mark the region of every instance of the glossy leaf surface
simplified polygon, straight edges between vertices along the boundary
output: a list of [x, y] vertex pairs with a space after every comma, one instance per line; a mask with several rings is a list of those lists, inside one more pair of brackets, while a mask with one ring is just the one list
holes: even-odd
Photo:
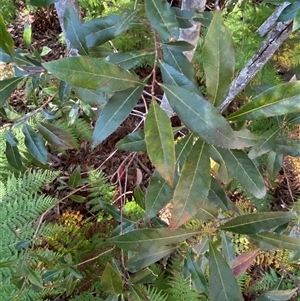
[[157, 229], [138, 229], [128, 233], [111, 238], [109, 241], [116, 246], [125, 250], [129, 250], [137, 252], [147, 252], [152, 250], [155, 251], [159, 247], [178, 243], [200, 232], [196, 231], [185, 229], [170, 230], [165, 228], [159, 228]]
[[5, 154], [9, 164], [18, 170], [21, 170], [23, 166], [22, 162], [22, 158], [19, 152], [18, 147], [18, 141], [12, 132], [7, 131], [5, 134], [6, 144]]
[[95, 128], [93, 134], [93, 147], [99, 144], [117, 129], [122, 122], [128, 117], [130, 113], [137, 103], [142, 93], [143, 87], [138, 86], [138, 87], [126, 89], [126, 90], [115, 93], [109, 100], [107, 104], [106, 104], [96, 122]]
[[205, 74], [208, 97], [209, 101], [215, 106], [219, 105], [224, 98], [234, 75], [235, 65], [235, 53], [231, 35], [228, 29], [223, 25], [221, 11], [216, 10], [212, 22], [211, 22], [206, 35], [203, 50], [203, 66]]
[[220, 253], [213, 245], [214, 244], [210, 243], [209, 252], [209, 276], [210, 298], [211, 301], [218, 301], [222, 300], [227, 301], [242, 301], [244, 300], [240, 290], [233, 273]]
[[17, 86], [19, 82], [24, 78], [21, 77], [15, 77], [13, 78], [5, 79], [1, 81], [0, 82], [0, 108], [4, 105], [6, 101], [10, 96]]
[[278, 226], [284, 224], [288, 222], [296, 216], [295, 212], [264, 212], [262, 213], [257, 213], [242, 215], [234, 218], [227, 222], [219, 228], [228, 231], [241, 234], [254, 234], [269, 230]]
[[117, 295], [122, 293], [123, 288], [123, 284], [122, 279], [119, 273], [113, 269], [113, 267], [108, 263], [107, 263], [106, 267], [102, 274], [101, 279], [101, 284], [103, 291], [109, 294], [115, 294]]
[[125, 150], [138, 152], [141, 151], [146, 151], [146, 145], [144, 137], [144, 131], [142, 130], [140, 130], [129, 134], [119, 141], [116, 145], [117, 148]]
[[262, 232], [250, 236], [254, 239], [261, 242], [266, 243], [276, 248], [281, 249], [287, 249], [292, 250], [299, 251], [300, 242], [300, 238], [291, 237], [271, 232]]
[[230, 121], [245, 120], [252, 120], [270, 117], [271, 116], [283, 115], [289, 113], [295, 112], [295, 111], [300, 109], [299, 95], [300, 93], [300, 80], [295, 82], [291, 82], [278, 85], [269, 89], [255, 97], [249, 102], [243, 106], [238, 110], [226, 118]]
[[156, 31], [160, 38], [165, 42], [179, 39], [179, 25], [175, 13], [171, 8], [169, 3], [167, 1], [159, 0], [146, 0], [145, 3], [145, 8], [147, 16], [152, 28]]
[[60, 79], [75, 86], [95, 90], [101, 87], [104, 91], [110, 91], [114, 92], [127, 89], [127, 88], [141, 84], [137, 76], [132, 75], [125, 70], [102, 59], [80, 56], [82, 57], [71, 57], [46, 63], [43, 64], [46, 69]]
[[184, 124], [190, 128], [195, 133], [208, 143], [226, 148], [241, 148], [242, 146], [237, 138], [229, 124], [225, 119], [218, 111], [218, 110], [203, 98], [195, 93], [191, 92], [180, 87], [176, 87], [168, 85], [162, 85], [163, 88], [172, 107]]
[[68, 38], [71, 44], [71, 48], [77, 49], [79, 54], [82, 55], [88, 55], [88, 50], [87, 48], [85, 35], [80, 21], [78, 15], [72, 7], [68, 7], [65, 12], [63, 18], [65, 30]]
[[219, 148], [216, 149], [222, 157], [225, 162], [226, 162], [226, 166], [230, 172], [241, 184], [241, 185], [257, 198], [262, 198], [266, 195], [266, 190], [263, 178], [255, 165], [245, 152], [241, 150], [230, 150]]
[[172, 217], [170, 224], [170, 228], [177, 228], [195, 215], [200, 208], [201, 203], [204, 202], [208, 195], [211, 180], [210, 171], [210, 148], [208, 144], [202, 140], [198, 139], [188, 154], [181, 171], [179, 180], [174, 192], [173, 201]]
[[75, 147], [73, 137], [71, 137], [69, 133], [64, 130], [53, 124], [42, 122], [38, 122], [37, 124], [37, 128], [45, 140], [57, 147], [61, 148], [62, 149], [71, 149]]
[[152, 162], [160, 174], [166, 181], [170, 186], [173, 186], [175, 167], [175, 149], [174, 138], [170, 120], [166, 113], [164, 112], [156, 102], [157, 101], [152, 101], [145, 121], [145, 140], [148, 154]]
[[25, 137], [25, 144], [31, 155], [43, 164], [46, 164], [47, 162], [48, 153], [43, 140], [42, 139], [32, 128], [30, 125], [26, 124], [25, 123], [22, 130]]

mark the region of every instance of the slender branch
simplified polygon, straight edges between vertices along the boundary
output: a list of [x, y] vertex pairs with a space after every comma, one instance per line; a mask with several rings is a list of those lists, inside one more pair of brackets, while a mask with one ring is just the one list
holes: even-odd
[[220, 112], [224, 112], [224, 111], [234, 99], [247, 85], [254, 76], [261, 70], [264, 65], [268, 62], [275, 52], [290, 34], [292, 30], [292, 22], [286, 22], [282, 23], [278, 23], [269, 33], [256, 54], [250, 59], [246, 65], [241, 71], [237, 78], [233, 81], [229, 89], [226, 99], [222, 102], [218, 108]]

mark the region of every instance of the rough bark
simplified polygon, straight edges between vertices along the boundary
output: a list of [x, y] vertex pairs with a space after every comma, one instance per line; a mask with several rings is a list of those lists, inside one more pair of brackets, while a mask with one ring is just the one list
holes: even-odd
[[73, 48], [71, 48], [71, 44], [67, 36], [65, 29], [64, 22], [64, 18], [65, 10], [68, 8], [73, 8], [78, 15], [80, 20], [82, 20], [78, 2], [78, 0], [61, 0], [57, 2], [55, 2], [55, 6], [59, 20], [61, 28], [65, 38], [67, 48], [70, 56], [77, 56], [78, 54], [78, 50]]
[[[201, 23], [193, 21], [190, 22], [194, 25], [191, 28], [181, 29], [180, 32], [179, 40], [182, 40], [194, 45], [194, 49], [190, 51], [188, 51], [184, 53], [189, 60], [190, 61], [192, 60], [197, 46], [201, 27]], [[194, 8], [201, 12], [205, 10], [206, 0], [183, 0], [182, 3], [181, 9], [189, 10]], [[175, 114], [169, 103], [165, 94], [164, 93], [161, 103], [161, 107], [168, 115], [170, 117], [174, 116]]]

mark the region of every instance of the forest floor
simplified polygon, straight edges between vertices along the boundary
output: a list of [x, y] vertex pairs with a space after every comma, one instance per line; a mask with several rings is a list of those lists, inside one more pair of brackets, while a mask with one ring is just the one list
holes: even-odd
[[[91, 146], [89, 141], [82, 141], [79, 149], [66, 151], [63, 155], [51, 150], [50, 157], [51, 165], [53, 169], [62, 171], [63, 176], [68, 177], [78, 165], [83, 173], [90, 169], [101, 169], [114, 184], [116, 184], [118, 196], [125, 195], [128, 200], [131, 199], [134, 188], [138, 185], [145, 191], [153, 171], [153, 167], [146, 153], [132, 153], [116, 149], [115, 144], [128, 134], [138, 129], [143, 127], [143, 118], [147, 109], [141, 105], [136, 108], [136, 112], [128, 117], [117, 130], [96, 148], [91, 150]], [[44, 10], [40, 9], [35, 12], [16, 16], [15, 22], [9, 26], [9, 30], [14, 39], [16, 47], [21, 48], [25, 48], [23, 41], [23, 31], [25, 22], [29, 22], [32, 26], [32, 45], [37, 49], [42, 49], [43, 45], [48, 47], [52, 50], [44, 59], [50, 61], [64, 57], [66, 55], [64, 46], [58, 39], [61, 29], [54, 9]], [[276, 179], [276, 187], [269, 190], [272, 196], [271, 207], [275, 211], [285, 211], [292, 207], [295, 202], [300, 199], [300, 158], [296, 158], [286, 157], [283, 165]], [[56, 210], [48, 217], [49, 221], [59, 220], [60, 214], [63, 210], [79, 211], [83, 214], [87, 213], [87, 209], [84, 204], [80, 204], [70, 201], [63, 204], [61, 210]], [[28, 112], [28, 108], [24, 99], [24, 91], [18, 90], [13, 93], [9, 100], [10, 105], [17, 111], [21, 113]], [[236, 202], [244, 198], [238, 193], [231, 191], [228, 195], [232, 202]], [[55, 186], [50, 189], [54, 196], [61, 198], [68, 192], [58, 191]], [[180, 121], [175, 117], [172, 121], [174, 127], [180, 125]], [[300, 130], [296, 129], [291, 135], [295, 135], [300, 138]], [[138, 72], [141, 76], [148, 71], [140, 69]], [[6, 121], [0, 118], [0, 125]], [[20, 10], [25, 9], [20, 6]]]

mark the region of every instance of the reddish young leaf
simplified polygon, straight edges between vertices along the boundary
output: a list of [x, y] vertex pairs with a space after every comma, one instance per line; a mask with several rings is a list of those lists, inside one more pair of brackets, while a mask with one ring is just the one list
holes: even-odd
[[237, 277], [243, 274], [252, 264], [258, 253], [258, 250], [255, 250], [250, 252], [242, 254], [236, 257], [236, 258], [233, 264], [232, 270], [235, 277]]

